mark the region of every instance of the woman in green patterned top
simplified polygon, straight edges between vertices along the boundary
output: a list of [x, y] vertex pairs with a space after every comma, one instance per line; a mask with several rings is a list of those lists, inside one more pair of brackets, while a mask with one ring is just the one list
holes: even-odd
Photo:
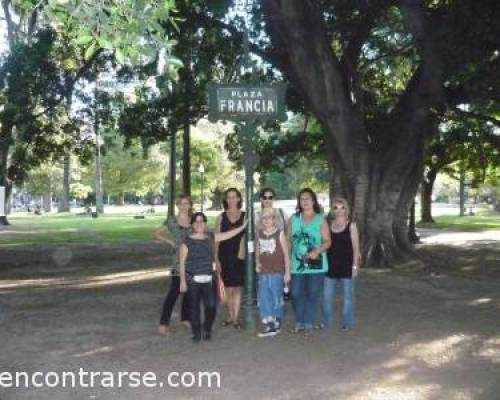
[[[166, 224], [155, 231], [155, 238], [171, 245], [175, 249], [174, 257], [170, 263], [174, 266], [171, 270], [171, 282], [169, 291], [164, 301], [159, 329], [158, 330], [160, 334], [167, 334], [170, 330], [169, 326], [172, 312], [176, 302], [180, 294], [180, 280], [178, 268], [179, 262], [179, 249], [185, 238], [191, 234], [191, 226], [190, 221], [193, 206], [190, 196], [184, 195], [180, 195], [176, 201], [178, 212], [177, 216], [168, 219]], [[189, 306], [187, 296], [183, 296], [181, 308], [181, 322], [189, 328]]]
[[331, 245], [329, 230], [316, 195], [312, 189], [306, 188], [300, 191], [297, 197], [297, 211], [290, 219], [288, 225], [288, 238], [291, 245], [292, 301], [296, 323], [292, 333], [304, 332], [306, 335], [310, 334], [313, 328], [319, 298], [324, 279], [328, 266], [325, 252]]

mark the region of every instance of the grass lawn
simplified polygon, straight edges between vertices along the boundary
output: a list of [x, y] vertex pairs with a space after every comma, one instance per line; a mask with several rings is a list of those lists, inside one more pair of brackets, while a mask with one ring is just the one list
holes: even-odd
[[500, 213], [488, 212], [484, 212], [480, 212], [473, 216], [465, 216], [463, 217], [451, 215], [445, 215], [434, 217], [435, 223], [418, 223], [417, 227], [421, 228], [450, 229], [462, 231], [469, 231], [471, 232], [476, 231], [500, 229]]
[[[154, 229], [163, 223], [165, 216], [161, 214], [151, 215], [146, 215], [144, 219], [133, 219], [134, 214], [107, 214], [95, 219], [89, 217], [68, 213], [64, 214], [51, 214], [38, 216], [32, 215], [14, 215], [9, 218], [12, 225], [5, 228], [0, 228], [0, 245], [58, 244], [66, 243], [91, 243], [114, 242], [136, 240], [142, 241], [153, 240]], [[476, 215], [463, 217], [446, 215], [435, 217], [435, 224], [417, 224], [421, 228], [450, 229], [464, 231], [475, 231], [500, 229], [500, 214], [489, 212], [481, 212]], [[215, 217], [209, 215], [209, 227], [213, 227]]]
[[[13, 216], [8, 218], [12, 225], [0, 231], [0, 245], [54, 244], [65, 243], [92, 243], [113, 242], [133, 240], [153, 240], [153, 231], [164, 222], [165, 215], [146, 215], [144, 219], [134, 219], [132, 214], [118, 214], [102, 215], [97, 218], [66, 213], [64, 214], [53, 214], [37, 216], [33, 215]], [[209, 227], [213, 226], [214, 218], [209, 218]]]

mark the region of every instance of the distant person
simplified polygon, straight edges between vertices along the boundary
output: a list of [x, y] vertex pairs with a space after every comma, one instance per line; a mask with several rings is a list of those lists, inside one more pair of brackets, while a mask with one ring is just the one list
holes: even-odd
[[[154, 235], [156, 239], [170, 244], [174, 249], [174, 256], [171, 260], [172, 267], [171, 272], [171, 281], [170, 288], [164, 302], [158, 330], [159, 334], [167, 334], [170, 330], [170, 322], [173, 309], [180, 293], [180, 280], [178, 268], [179, 262], [179, 250], [180, 246], [191, 232], [191, 226], [190, 222], [193, 209], [192, 199], [186, 195], [180, 195], [176, 200], [176, 205], [179, 213], [174, 217], [167, 220], [166, 226], [161, 227], [156, 230]], [[181, 308], [181, 323], [189, 327], [189, 305], [187, 297], [183, 296]]]
[[[275, 203], [277, 199], [276, 192], [271, 188], [267, 187], [260, 190], [261, 210], [256, 213], [255, 223], [256, 233], [262, 228], [259, 224], [261, 219], [261, 215], [264, 209], [270, 209], [275, 208]], [[281, 208], [277, 208], [277, 219], [278, 229], [284, 232], [286, 231], [287, 216]]]
[[[214, 243], [230, 239], [240, 234], [246, 228], [246, 222], [234, 229], [221, 233], [215, 233], [213, 236], [206, 233], [207, 221], [206, 216], [200, 212], [192, 214], [191, 220], [192, 234], [186, 237], [180, 248], [180, 291], [187, 294], [190, 306], [190, 319], [193, 337], [192, 338], [193, 342], [199, 342], [202, 337], [206, 340], [211, 340], [212, 327], [216, 311], [216, 303], [215, 292], [213, 284], [214, 268]], [[202, 334], [201, 313], [201, 302], [204, 302], [204, 313], [203, 332]]]
[[[242, 294], [242, 288], [244, 284], [245, 265], [244, 263], [246, 251], [243, 230], [239, 234], [228, 240], [215, 246], [217, 268], [221, 275], [226, 291], [226, 303], [227, 315], [222, 325], [227, 327], [231, 325], [238, 329], [242, 326], [239, 318]], [[245, 212], [241, 211], [242, 203], [242, 196], [239, 190], [235, 188], [230, 188], [225, 191], [223, 202], [224, 211], [217, 217], [215, 225], [215, 232], [226, 232], [236, 228], [242, 226], [245, 218]]]
[[288, 237], [291, 244], [292, 286], [292, 301], [295, 317], [295, 326], [291, 333], [302, 333], [310, 335], [314, 326], [318, 302], [324, 281], [324, 277], [328, 267], [326, 255], [326, 251], [331, 245], [329, 229], [314, 191], [308, 187], [300, 191], [297, 196], [297, 211], [290, 219], [288, 225]]
[[358, 276], [361, 259], [358, 228], [355, 223], [351, 221], [348, 202], [342, 198], [336, 198], [332, 210], [332, 219], [330, 225], [330, 234], [332, 245], [327, 251], [328, 267], [324, 283], [323, 314], [323, 323], [321, 328], [332, 329], [334, 322], [334, 309], [336, 285], [341, 283], [343, 288], [343, 315], [342, 330], [347, 331], [352, 329], [354, 325], [354, 296], [355, 278]]
[[263, 330], [257, 335], [260, 337], [272, 336], [279, 333], [283, 319], [284, 303], [283, 293], [284, 285], [288, 285], [291, 279], [290, 270], [290, 263], [288, 243], [284, 232], [279, 227], [277, 210], [273, 208], [263, 208], [261, 216], [261, 223], [258, 234], [258, 238], [256, 248], [256, 271], [258, 275], [258, 302]]

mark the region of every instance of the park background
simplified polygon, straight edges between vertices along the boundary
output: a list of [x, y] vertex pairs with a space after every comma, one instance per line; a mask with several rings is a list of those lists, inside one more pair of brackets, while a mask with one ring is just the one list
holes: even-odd
[[[0, 399], [216, 398], [321, 399], [488, 400], [497, 398], [500, 357], [499, 312], [500, 244], [499, 23], [497, 2], [401, 1], [209, 1], [58, 1], [6, 0], [1, 2], [2, 53], [0, 61], [0, 184], [7, 194], [0, 215], [0, 371], [130, 370], [154, 371], [161, 376], [171, 371], [217, 370], [223, 375], [223, 388], [214, 390], [186, 388], [169, 391], [143, 388], [0, 389]], [[194, 349], [189, 345], [189, 333], [180, 326], [167, 338], [156, 335], [157, 322], [168, 285], [168, 246], [153, 240], [153, 230], [164, 223], [175, 194], [190, 193], [197, 209], [205, 209], [212, 225], [225, 189], [234, 186], [243, 190], [245, 155], [238, 124], [207, 122], [207, 83], [286, 81], [287, 122], [261, 124], [254, 138], [257, 156], [254, 199], [258, 208], [258, 188], [273, 186], [289, 216], [295, 210], [295, 192], [305, 186], [315, 189], [326, 212], [335, 194], [349, 199], [362, 235], [364, 261], [357, 287], [357, 328], [352, 332], [315, 333], [310, 339], [283, 334], [270, 341], [259, 340], [251, 330], [237, 332], [217, 327], [212, 343]], [[288, 303], [286, 325], [292, 324], [292, 313]]]

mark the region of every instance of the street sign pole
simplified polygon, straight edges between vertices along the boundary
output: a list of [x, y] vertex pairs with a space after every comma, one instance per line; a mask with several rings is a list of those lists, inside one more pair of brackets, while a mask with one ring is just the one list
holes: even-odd
[[[208, 88], [208, 100], [209, 110], [208, 119], [213, 122], [221, 120], [230, 120], [239, 124], [239, 133], [242, 146], [245, 171], [245, 195], [248, 224], [246, 234], [246, 245], [247, 249], [245, 283], [245, 324], [249, 330], [254, 330], [255, 326], [254, 314], [255, 302], [255, 237], [253, 200], [254, 184], [253, 177], [256, 164], [255, 137], [258, 124], [267, 121], [286, 120], [285, 101], [285, 83], [279, 83], [269, 84], [253, 82], [223, 84], [209, 83]], [[245, 63], [249, 67], [248, 36], [246, 32], [244, 45]]]
[[255, 122], [248, 121], [240, 127], [241, 141], [244, 149], [245, 181], [245, 187], [247, 215], [248, 224], [246, 233], [247, 237], [247, 247], [245, 279], [245, 321], [247, 328], [252, 331], [255, 329], [254, 309], [255, 307], [255, 242], [254, 216], [253, 198], [254, 188], [254, 181], [253, 176], [256, 163], [255, 144], [253, 140], [257, 126]]

